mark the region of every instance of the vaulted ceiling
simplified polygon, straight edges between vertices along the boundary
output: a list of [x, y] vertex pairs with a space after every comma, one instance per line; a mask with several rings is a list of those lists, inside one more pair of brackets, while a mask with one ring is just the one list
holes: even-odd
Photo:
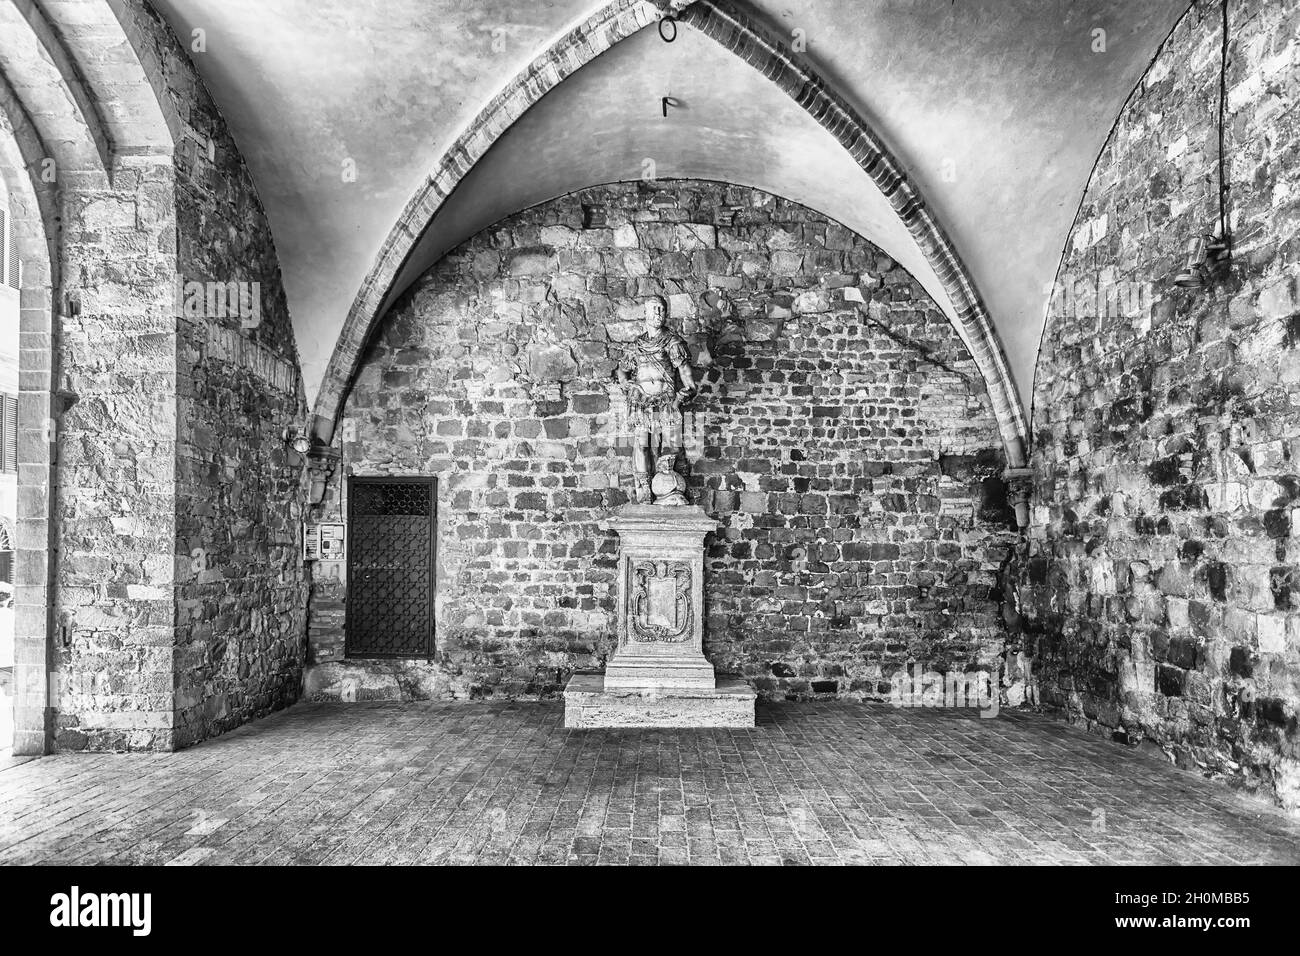
[[[1125, 100], [1188, 0], [1178, 0], [756, 0], [734, 3], [775, 35], [807, 42], [799, 57], [867, 121], [896, 156], [965, 264], [989, 312], [1027, 406], [1049, 285], [1094, 162]], [[350, 310], [405, 206], [482, 107], [567, 31], [605, 5], [597, 0], [152, 0], [188, 47], [195, 28], [204, 30], [207, 51], [193, 55], [247, 160], [274, 229], [308, 391], [314, 401]], [[394, 295], [443, 253], [501, 216], [582, 186], [638, 178], [648, 157], [661, 177], [702, 177], [757, 186], [820, 210], [880, 245], [912, 271], [951, 315], [953, 307], [926, 258], [881, 193], [835, 140], [775, 84], [712, 40], [683, 26], [671, 45], [651, 25], [564, 79], [505, 133], [444, 203], [389, 292]], [[682, 104], [663, 117], [663, 95]]]

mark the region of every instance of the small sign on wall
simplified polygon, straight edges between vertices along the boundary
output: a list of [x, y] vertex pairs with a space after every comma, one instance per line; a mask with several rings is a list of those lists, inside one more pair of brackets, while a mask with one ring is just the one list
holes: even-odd
[[345, 525], [341, 523], [303, 523], [303, 561], [343, 561], [346, 557], [346, 540]]

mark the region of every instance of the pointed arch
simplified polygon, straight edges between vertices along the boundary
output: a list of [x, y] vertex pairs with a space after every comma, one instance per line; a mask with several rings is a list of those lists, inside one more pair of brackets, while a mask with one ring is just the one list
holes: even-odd
[[49, 703], [50, 637], [53, 627], [51, 594], [54, 550], [51, 545], [54, 460], [52, 422], [54, 301], [58, 278], [58, 198], [55, 186], [41, 178], [41, 159], [50, 155], [34, 123], [4, 79], [0, 75], [0, 180], [5, 186], [10, 230], [22, 264], [19, 309], [18, 484], [31, 492], [19, 495], [17, 525], [9, 542], [14, 546], [15, 686], [13, 753], [31, 756], [48, 752], [51, 732]]
[[73, 270], [65, 267], [64, 212], [76, 203], [114, 186], [114, 176], [123, 169], [174, 162], [177, 123], [173, 103], [156, 92], [163, 80], [156, 60], [142, 62], [137, 48], [146, 41], [141, 30], [130, 34], [107, 0], [0, 0], [0, 178], [5, 186], [12, 236], [22, 265], [19, 309], [18, 512], [13, 535], [16, 674], [13, 749], [15, 754], [38, 755], [52, 747], [50, 674], [58, 555], [57, 511], [57, 429], [64, 402], [56, 393], [59, 325], [55, 308], [63, 302], [62, 284]]
[[116, 105], [108, 121], [118, 155], [173, 155], [174, 147], [183, 140], [185, 123], [177, 109], [174, 91], [168, 89], [167, 72], [164, 64], [170, 53], [157, 39], [172, 33], [153, 6], [124, 0], [99, 0], [91, 5], [78, 0], [40, 0], [48, 15], [72, 50], [86, 53], [77, 60], [80, 68], [94, 88], [108, 92]]
[[56, 182], [42, 175], [42, 161], [51, 155], [34, 123], [4, 75], [0, 72], [0, 181], [5, 185], [10, 205], [11, 226], [21, 257], [32, 264], [29, 269], [40, 268], [39, 281], [48, 288], [57, 284], [57, 231], [54, 225], [59, 219], [59, 205]]
[[66, 52], [40, 11], [29, 2], [0, 4], [0, 71], [18, 101], [22, 103], [25, 116], [40, 131], [42, 143], [47, 150], [41, 160], [53, 159], [57, 177], [72, 175], [106, 183], [111, 164], [111, 147], [94, 102], [82, 83]]
[[[933, 269], [950, 300], [956, 328], [984, 376], [1010, 467], [1025, 465], [1028, 426], [1000, 340], [974, 282], [948, 236], [931, 213], [904, 169], [863, 117], [809, 67], [792, 59], [779, 44], [729, 0], [696, 0], [675, 15], [738, 56], [783, 90], [839, 143], [886, 197]], [[334, 349], [316, 401], [313, 431], [316, 443], [328, 446], [364, 347], [379, 319], [405, 263], [449, 195], [506, 130], [542, 97], [598, 55], [682, 5], [635, 0], [615, 0], [569, 31], [493, 98], [442, 157], [432, 173], [412, 197], [387, 238], [354, 301]]]
[[109, 182], [121, 161], [151, 157], [156, 161], [171, 161], [182, 124], [164, 88], [160, 55], [134, 18], [142, 13], [119, 0], [74, 0], [11, 0], [0, 5], [0, 72], [40, 134], [47, 151], [41, 159], [54, 159], [59, 175], [71, 174], [81, 186]]

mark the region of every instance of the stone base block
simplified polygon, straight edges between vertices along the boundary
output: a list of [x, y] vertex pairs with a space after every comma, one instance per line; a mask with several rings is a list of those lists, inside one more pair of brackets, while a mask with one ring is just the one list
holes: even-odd
[[604, 688], [608, 691], [652, 691], [699, 690], [712, 691], [716, 684], [714, 667], [700, 654], [697, 659], [686, 658], [638, 657], [618, 651], [607, 665], [604, 677]]
[[452, 679], [435, 663], [422, 660], [344, 660], [310, 664], [304, 669], [303, 697], [309, 700], [332, 700], [348, 702], [377, 701], [418, 701], [442, 699], [467, 695], [463, 689], [452, 684]]
[[717, 680], [715, 687], [703, 689], [674, 689], [662, 691], [644, 691], [625, 689], [606, 689], [603, 674], [577, 674], [571, 678], [564, 691], [565, 727], [575, 729], [618, 728], [749, 728], [755, 726], [755, 690], [743, 681], [723, 678]]

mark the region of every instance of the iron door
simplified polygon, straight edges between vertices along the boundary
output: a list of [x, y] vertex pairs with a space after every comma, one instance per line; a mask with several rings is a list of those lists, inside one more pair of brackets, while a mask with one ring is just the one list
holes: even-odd
[[345, 651], [347, 658], [428, 658], [434, 654], [434, 616], [437, 502], [436, 478], [377, 478], [349, 477], [349, 536]]

